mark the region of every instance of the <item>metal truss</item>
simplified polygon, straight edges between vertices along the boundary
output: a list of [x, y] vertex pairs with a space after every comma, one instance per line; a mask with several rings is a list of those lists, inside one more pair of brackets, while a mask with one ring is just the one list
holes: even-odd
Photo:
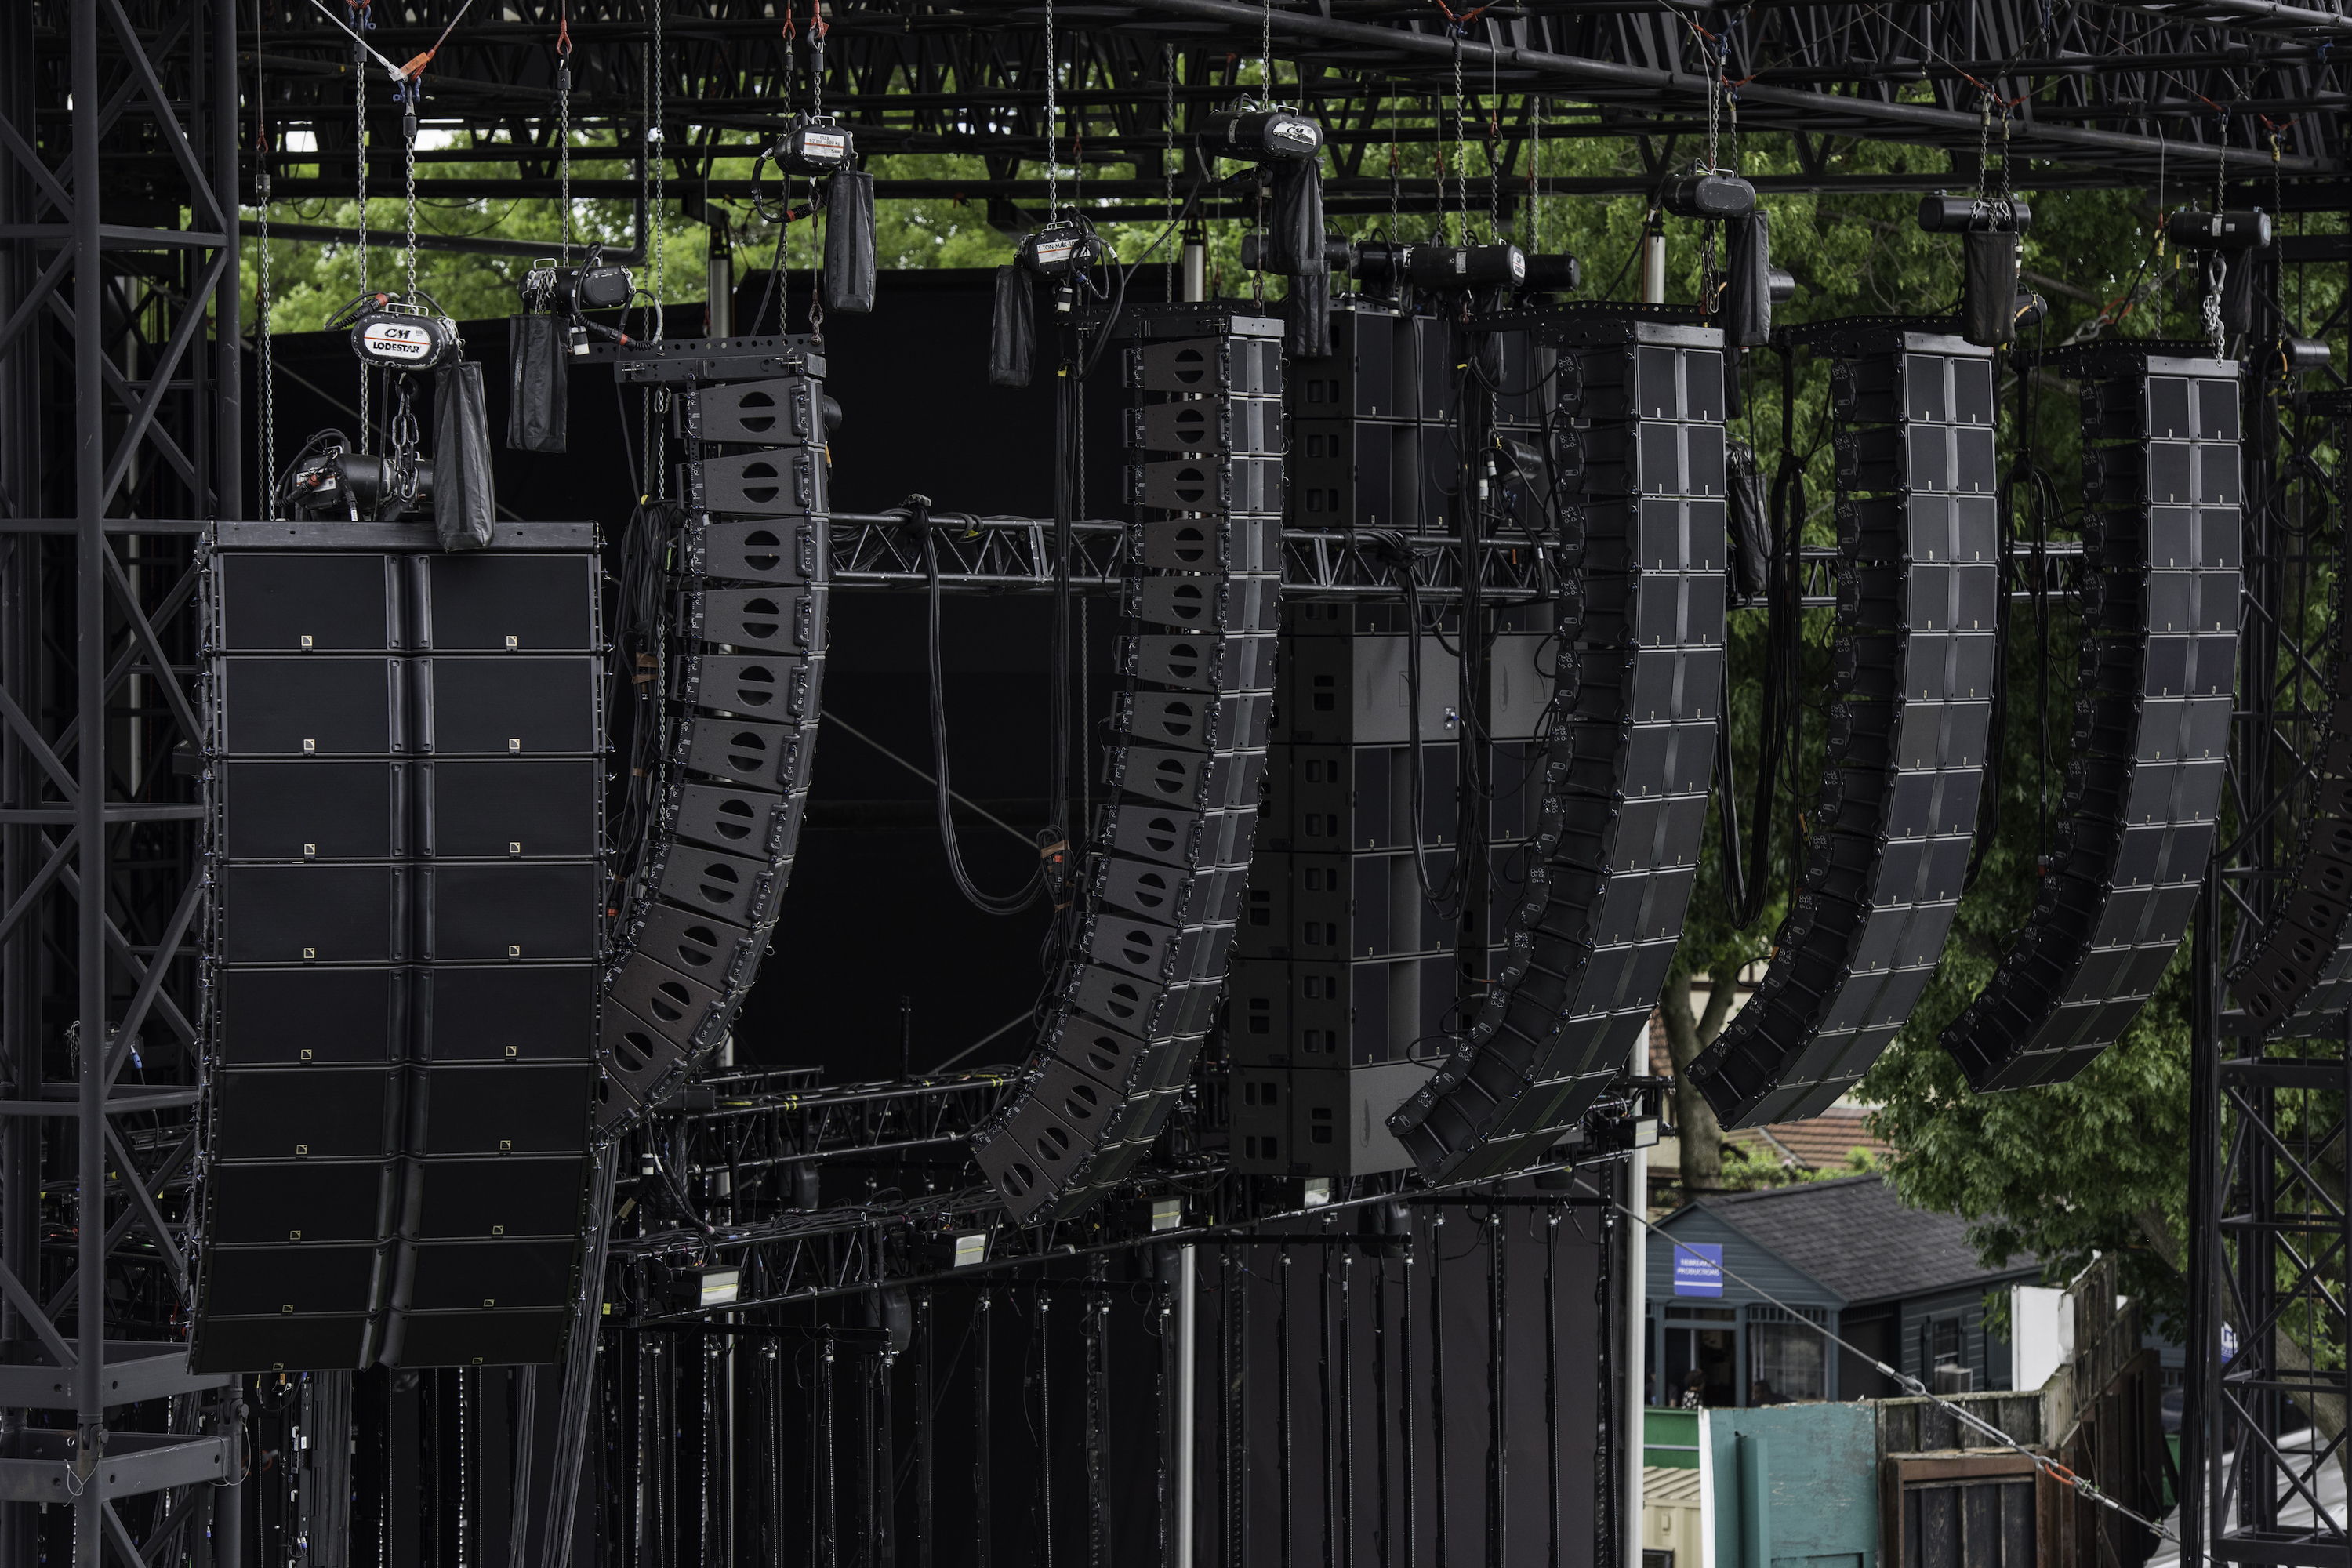
[[[1439, 603], [1460, 597], [1465, 575], [1460, 542], [1444, 535], [1286, 530], [1283, 535], [1285, 595], [1321, 598], [1402, 598], [1408, 566], [1418, 595]], [[1006, 517], [971, 520], [937, 512], [930, 526], [942, 592], [1046, 592], [1055, 584], [1051, 520]], [[834, 514], [833, 585], [838, 589], [922, 590], [930, 583], [921, 533], [910, 528], [908, 513]], [[1552, 546], [1538, 541], [1501, 539], [1483, 542], [1481, 595], [1487, 603], [1525, 603], [1557, 597], [1559, 563]], [[1132, 532], [1128, 524], [1086, 520], [1074, 524], [1076, 549], [1070, 574], [1078, 592], [1105, 593], [1120, 590]]]
[[[1130, 1247], [1142, 1243], [1223, 1244], [1254, 1240], [1254, 1227], [1287, 1221], [1324, 1223], [1334, 1214], [1385, 1202], [1495, 1204], [1490, 1183], [1429, 1189], [1402, 1173], [1307, 1183], [1230, 1175], [1222, 1152], [1200, 1144], [1197, 1112], [1179, 1122], [1162, 1167], [1139, 1179], [1129, 1200], [1105, 1205], [1077, 1220], [1034, 1227], [1012, 1223], [990, 1186], [855, 1200], [819, 1188], [817, 1165], [868, 1162], [899, 1174], [925, 1168], [916, 1152], [961, 1142], [994, 1108], [1010, 1079], [993, 1073], [822, 1089], [799, 1073], [722, 1077], [709, 1083], [710, 1103], [683, 1108], [648, 1132], [639, 1176], [622, 1187], [649, 1216], [635, 1236], [614, 1237], [611, 1252], [632, 1299], [613, 1308], [638, 1325], [681, 1321]], [[1657, 1116], [1664, 1080], [1643, 1080], [1609, 1098], [1589, 1117], [1579, 1170], [1621, 1161], [1636, 1119]], [[712, 1266], [740, 1270], [737, 1296], [708, 1307], [671, 1288], [673, 1281]], [[1349, 1223], [1321, 1238], [1378, 1250], [1386, 1238]], [[960, 1150], [929, 1166], [951, 1182], [970, 1173]], [[1526, 1202], [1575, 1202], [1566, 1190]], [[1317, 1238], [1286, 1232], [1271, 1239], [1302, 1243]]]
[[[2315, 805], [2312, 768], [2334, 694], [2329, 672], [2335, 644], [2347, 633], [2327, 613], [2334, 574], [2343, 571], [2347, 518], [2341, 478], [2313, 460], [2341, 420], [2342, 375], [2282, 375], [2276, 354], [2252, 353], [2243, 395], [2247, 497], [2239, 715], [2229, 760], [2231, 838], [2216, 856], [2198, 927], [2192, 1018], [2190, 1338], [2183, 1474], [2191, 1494], [2184, 1510], [2184, 1560], [2299, 1564], [2352, 1565], [2352, 1521], [2319, 1499], [2320, 1476], [2344, 1464], [2346, 1279], [2352, 1263], [2352, 1210], [2345, 1200], [2352, 1059], [2342, 1018], [2303, 1038], [2271, 1040], [2227, 1005], [2221, 988], [2231, 963], [2259, 943], [2294, 867], [2302, 830]], [[2291, 334], [2343, 343], [2348, 321], [2343, 303], [2323, 322], [2294, 321], [2274, 264], [2259, 275], [2256, 345]]]
[[196, 519], [238, 514], [240, 489], [235, 15], [228, 0], [50, 0], [0, 11], [0, 1405], [12, 1408], [0, 1446], [0, 1564], [20, 1568], [70, 1553], [78, 1563], [228, 1557], [238, 1549], [240, 1449], [232, 1379], [190, 1376], [175, 1325], [193, 1299], [189, 1226], [200, 1014], [193, 938], [206, 906], [191, 764], [204, 743], [189, 679], [195, 661]]
[[[1554, 3], [1465, 20], [1369, 0], [1262, 8], [1241, 0], [1138, 0], [1060, 17], [1056, 142], [1081, 176], [1062, 193], [1101, 216], [1163, 216], [1187, 197], [1199, 216], [1245, 216], [1253, 198], [1174, 153], [1244, 88], [1235, 64], [1258, 56], [1263, 28], [1296, 84], [1283, 89], [1324, 121], [1334, 154], [1325, 201], [1334, 215], [1431, 210], [1445, 196], [1439, 178], [1391, 169], [1386, 148], [1452, 141], [1460, 198], [1497, 207], [1532, 194], [1530, 146], [1538, 137], [1631, 139], [1642, 167], [1624, 174], [1543, 182], [1559, 195], [1648, 193], [1671, 163], [1705, 152], [1711, 102], [1725, 131], [1789, 134], [1801, 167], [1759, 183], [1775, 189], [1928, 189], [1973, 175], [1986, 148], [2003, 147], [2031, 187], [2139, 184], [2223, 163], [2241, 176], [2291, 179], [2342, 174], [2346, 14], [2251, 0], [2045, 7], [2018, 0], [1974, 0], [1938, 9], [1808, 2], [1768, 7]], [[1045, 198], [1045, 41], [1040, 10], [1008, 0], [883, 0], [832, 9], [824, 107], [857, 126], [863, 151], [968, 153], [983, 158], [984, 177], [887, 178], [878, 195], [981, 201], [1000, 227], [1034, 221], [1018, 204]], [[805, 39], [720, 0], [662, 0], [660, 100], [668, 176], [689, 205], [748, 195], [747, 182], [714, 177], [714, 159], [742, 156], [807, 103]], [[513, 163], [512, 176], [473, 174], [441, 189], [451, 197], [551, 195], [556, 0], [515, 0], [499, 16], [469, 16], [429, 70], [426, 122], [472, 133], [446, 158]], [[302, 0], [263, 0], [257, 57], [272, 74], [270, 129], [280, 197], [347, 196], [354, 172], [350, 41]], [[642, 163], [652, 80], [643, 69], [656, 22], [634, 0], [572, 5], [573, 122], [611, 137], [611, 155]], [[374, 0], [373, 47], [400, 61], [436, 44], [462, 0]], [[1858, 174], [1841, 167], [1843, 153], [1860, 141], [1900, 142], [1942, 154], [1913, 173]], [[380, 150], [399, 145], [382, 79], [370, 83]], [[575, 195], [628, 196], [634, 184], [582, 182]], [[1470, 142], [1447, 105], [1458, 71]]]

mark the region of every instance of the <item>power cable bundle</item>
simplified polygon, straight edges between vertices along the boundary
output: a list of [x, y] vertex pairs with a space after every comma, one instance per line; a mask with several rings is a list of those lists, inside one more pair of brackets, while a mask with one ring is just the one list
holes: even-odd
[[1107, 776], [1114, 799], [1099, 811], [1076, 879], [1069, 949], [1048, 994], [1037, 1051], [1006, 1107], [973, 1139], [977, 1159], [1015, 1217], [1027, 1223], [1076, 1213], [1129, 1170], [1162, 1128], [1220, 1003], [1256, 824], [1274, 682], [1283, 495], [1281, 323], [1216, 306], [1165, 306], [1130, 317], [1128, 381], [1139, 395], [1130, 415], [1129, 489], [1142, 516], [1129, 556], [1119, 662], [1127, 679], [1116, 710]]
[[803, 339], [673, 342], [625, 352], [614, 367], [620, 379], [668, 386], [683, 452], [677, 480], [687, 511], [667, 637], [653, 638], [635, 679], [662, 683], [651, 717], [661, 741], [646, 748], [661, 777], [648, 782], [651, 821], [646, 856], [619, 896], [628, 900], [608, 981], [600, 1055], [606, 1079], [597, 1118], [606, 1129], [635, 1120], [660, 1101], [723, 1042], [767, 948], [803, 821], [821, 699], [830, 563], [826, 482], [830, 403], [823, 392], [824, 359]]
[[1837, 626], [1826, 764], [1810, 824], [1802, 878], [1762, 984], [1728, 1029], [1695, 1061], [1691, 1075], [1727, 1127], [1812, 1116], [1844, 1093], [1894, 1038], [1935, 972], [1966, 876], [1982, 782], [1997, 647], [1998, 516], [1994, 385], [1990, 353], [1958, 339], [1897, 321], [1832, 321], [1786, 335], [1786, 341], [1817, 342], [1835, 357], [1832, 387], [1838, 488]]
[[2195, 355], [2193, 345], [2139, 342], [2083, 344], [2051, 357], [2082, 379], [2084, 572], [2074, 730], [2054, 845], [2032, 911], [1988, 985], [1941, 1037], [1979, 1091], [2069, 1080], [2122, 1035], [2155, 989], [2188, 928], [2217, 827], [2234, 691], [2242, 543], [2237, 365]]
[[1446, 1181], [1498, 1174], [1533, 1163], [1570, 1137], [1603, 1088], [1625, 1068], [1666, 979], [1694, 880], [1706, 814], [1723, 681], [1727, 483], [1724, 339], [1718, 329], [1665, 321], [1654, 311], [1602, 307], [1536, 315], [1536, 331], [1559, 354], [1544, 484], [1562, 556], [1556, 676], [1538, 825], [1521, 903], [1510, 915], [1507, 949], [1475, 1024], [1452, 1055], [1388, 1122], [1427, 1176]]

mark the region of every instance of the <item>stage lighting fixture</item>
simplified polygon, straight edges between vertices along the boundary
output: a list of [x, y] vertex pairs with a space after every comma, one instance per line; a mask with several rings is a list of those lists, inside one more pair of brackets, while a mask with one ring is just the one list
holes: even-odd
[[1727, 1128], [1816, 1115], [1847, 1091], [1906, 1020], [1938, 963], [1969, 861], [1989, 727], [2000, 583], [1994, 375], [1989, 351], [1937, 331], [1866, 321], [1832, 321], [1797, 331], [1834, 361], [1830, 384], [1837, 481], [1837, 619], [1827, 721], [1828, 756], [1808, 825], [1804, 873], [1761, 984], [1724, 1033], [1694, 1064], [1692, 1076]]
[[2084, 436], [2084, 565], [2074, 732], [2053, 846], [2031, 912], [1989, 984], [1941, 1037], [1979, 1092], [2072, 1079], [2130, 1026], [2168, 967], [2193, 914], [2217, 826], [2233, 702], [2242, 556], [2240, 391], [2235, 363], [2200, 356], [2193, 345], [2112, 341], [2061, 351], [2046, 363], [2080, 381]]
[[433, 552], [429, 530], [407, 548], [354, 547], [342, 524], [223, 524], [206, 564], [207, 754], [204, 774], [215, 910], [205, 946], [207, 1068], [193, 1365], [236, 1372], [555, 1361], [567, 1335], [585, 1190], [604, 875], [601, 574], [589, 525], [541, 525], [537, 538], [457, 554]]
[[1150, 307], [1129, 317], [1127, 380], [1136, 395], [1129, 489], [1141, 513], [1123, 601], [1122, 689], [1108, 770], [1114, 800], [1100, 810], [1078, 868], [1073, 942], [1053, 984], [1037, 1047], [1011, 1100], [972, 1141], [978, 1161], [1015, 1219], [1031, 1223], [1077, 1213], [1127, 1173], [1162, 1129], [1220, 1004], [1255, 834], [1272, 699], [1280, 568], [1282, 322], [1218, 306]]
[[717, 341], [695, 351], [676, 342], [623, 352], [615, 365], [620, 380], [668, 386], [683, 456], [676, 491], [689, 499], [670, 636], [666, 783], [655, 806], [651, 841], [627, 899], [609, 976], [599, 1054], [606, 1077], [596, 1121], [606, 1131], [634, 1121], [672, 1094], [723, 1042], [767, 950], [803, 817], [824, 673], [830, 555], [824, 441], [836, 410], [824, 392], [824, 357], [803, 339], [784, 339], [781, 354]]
[[1570, 1135], [1606, 1084], [1626, 1068], [1665, 981], [1694, 881], [1711, 780], [1722, 683], [1726, 615], [1725, 344], [1718, 329], [1671, 322], [1620, 306], [1530, 313], [1532, 333], [1558, 353], [1558, 401], [1548, 436], [1563, 500], [1560, 542], [1576, 591], [1559, 600], [1556, 679], [1533, 857], [1499, 965], [1470, 1031], [1388, 1123], [1432, 1180], [1497, 1175], [1533, 1164]]

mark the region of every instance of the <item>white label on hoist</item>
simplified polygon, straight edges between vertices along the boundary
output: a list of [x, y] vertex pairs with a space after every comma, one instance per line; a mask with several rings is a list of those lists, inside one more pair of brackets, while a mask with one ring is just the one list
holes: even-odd
[[1075, 239], [1040, 240], [1035, 248], [1036, 265], [1042, 268], [1068, 263], [1078, 247], [1078, 241]]
[[408, 362], [422, 360], [433, 353], [434, 336], [427, 329], [394, 321], [379, 321], [367, 324], [361, 339], [371, 355], [391, 360]]
[[847, 138], [843, 132], [813, 131], [803, 132], [800, 153], [805, 158], [837, 160], [846, 156]]

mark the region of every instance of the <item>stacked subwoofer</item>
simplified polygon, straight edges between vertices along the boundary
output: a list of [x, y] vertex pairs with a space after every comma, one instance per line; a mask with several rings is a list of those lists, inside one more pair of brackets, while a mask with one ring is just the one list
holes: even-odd
[[1557, 669], [1536, 835], [1507, 944], [1478, 1016], [1458, 1048], [1389, 1121], [1424, 1173], [1448, 1180], [1501, 1173], [1535, 1163], [1565, 1140], [1632, 1054], [1666, 979], [1696, 874], [1719, 715], [1726, 612], [1724, 362], [1720, 332], [1628, 306], [1538, 315], [1533, 329], [1557, 353], [1557, 393], [1547, 445], [1567, 593], [1559, 605]]
[[1692, 1074], [1726, 1127], [1816, 1115], [1849, 1089], [1902, 1027], [1935, 971], [1963, 887], [1977, 819], [1990, 710], [2000, 581], [1994, 384], [1990, 352], [1947, 334], [1866, 321], [1814, 329], [1835, 359], [1831, 384], [1838, 487], [1837, 628], [1826, 765], [1812, 813], [1802, 881], [1761, 985], [1724, 1034], [1696, 1059]]
[[764, 956], [797, 847], [822, 700], [829, 571], [824, 362], [799, 339], [668, 342], [664, 356], [622, 360], [621, 378], [670, 387], [681, 450], [677, 488], [690, 509], [673, 595], [661, 710], [666, 762], [648, 850], [629, 899], [607, 996], [599, 1055], [605, 1070], [598, 1121], [608, 1129], [636, 1118], [676, 1089], [723, 1040]]
[[1075, 1212], [1129, 1169], [1162, 1128], [1220, 1003], [1256, 826], [1275, 677], [1283, 482], [1281, 322], [1214, 305], [1149, 310], [1131, 316], [1125, 369], [1136, 395], [1129, 429], [1129, 493], [1145, 520], [1136, 528], [1124, 602], [1123, 670], [1108, 780], [1114, 796], [1096, 821], [1078, 870], [1076, 938], [1054, 985], [1036, 1052], [1009, 1103], [973, 1141], [978, 1159], [1015, 1217], [1028, 1222]]
[[[2157, 986], [2188, 928], [2218, 823], [2234, 691], [2242, 542], [2237, 366], [2173, 344], [2095, 343], [2057, 358], [2083, 384], [2085, 568], [2074, 734], [2053, 854], [2031, 914], [1987, 987], [1942, 1037], [1979, 1091], [2068, 1080], [2123, 1034]], [[2278, 951], [2275, 968], [2239, 981], [2252, 1013], [2284, 979], [2291, 949]]]
[[421, 549], [335, 549], [336, 525], [224, 524], [209, 563], [207, 797], [215, 900], [208, 943], [209, 1031], [195, 1364], [214, 1371], [540, 1362], [561, 1352], [579, 1247], [601, 940], [603, 688], [599, 572], [589, 526], [537, 525], [526, 547], [450, 556]]

